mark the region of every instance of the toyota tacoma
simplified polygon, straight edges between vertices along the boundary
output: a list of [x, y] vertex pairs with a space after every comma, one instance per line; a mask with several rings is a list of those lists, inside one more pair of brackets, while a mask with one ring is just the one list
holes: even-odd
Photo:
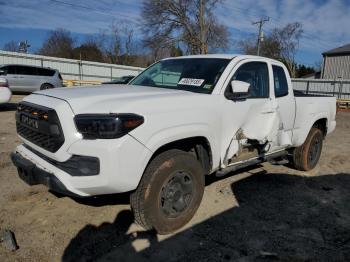
[[238, 169], [266, 161], [287, 160], [297, 169], [306, 171], [314, 168], [320, 157], [323, 141], [327, 135], [335, 129], [336, 101], [335, 97], [313, 96], [293, 91], [291, 80], [287, 68], [280, 62], [262, 57], [238, 55], [198, 55], [164, 59], [150, 66], [126, 85], [110, 85], [70, 88], [60, 88], [34, 92], [19, 103], [16, 118], [17, 132], [23, 141], [10, 156], [20, 176], [28, 185], [45, 184], [50, 190], [77, 197], [83, 197], [130, 192], [130, 201], [136, 222], [146, 229], [154, 229], [161, 234], [167, 234], [184, 226], [194, 215], [201, 202], [205, 185], [205, 176], [210, 174], [221, 176]]

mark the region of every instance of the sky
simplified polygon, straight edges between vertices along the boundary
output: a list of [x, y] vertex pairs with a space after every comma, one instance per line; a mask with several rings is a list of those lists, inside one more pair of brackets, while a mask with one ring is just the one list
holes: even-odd
[[[264, 33], [268, 34], [273, 28], [282, 27], [291, 22], [302, 22], [304, 32], [296, 58], [297, 62], [312, 66], [319, 64], [322, 59], [322, 52], [350, 43], [350, 0], [223, 0], [222, 3], [215, 11], [218, 20], [229, 28], [230, 34], [230, 48], [225, 52], [234, 53], [239, 52], [235, 43], [240, 40], [257, 34], [258, 27], [251, 23], [268, 16], [271, 20], [264, 25]], [[34, 52], [39, 49], [43, 41], [47, 38], [49, 31], [58, 28], [63, 28], [71, 31], [73, 36], [80, 42], [90, 35], [95, 35], [101, 31], [109, 28], [113, 21], [121, 21], [135, 28], [137, 37], [141, 39], [142, 21], [140, 15], [142, 0], [0, 0], [0, 49], [7, 42], [28, 40], [32, 46], [29, 51]]]

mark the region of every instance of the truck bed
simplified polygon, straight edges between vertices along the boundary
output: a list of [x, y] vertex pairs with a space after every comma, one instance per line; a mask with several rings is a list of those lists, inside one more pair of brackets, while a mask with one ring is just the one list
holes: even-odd
[[[296, 110], [296, 114], [294, 127], [294, 131], [293, 135], [297, 142], [295, 143], [298, 144], [303, 143], [308, 133], [311, 128], [313, 123], [320, 119], [331, 120], [335, 119], [336, 109], [336, 98], [328, 96], [314, 95], [302, 94], [304, 95], [295, 95]], [[326, 123], [327, 124], [328, 132], [332, 132], [335, 127], [335, 121], [331, 121]]]

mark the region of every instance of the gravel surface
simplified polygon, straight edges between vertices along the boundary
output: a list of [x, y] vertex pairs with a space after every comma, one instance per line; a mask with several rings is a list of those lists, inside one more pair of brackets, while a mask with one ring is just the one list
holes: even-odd
[[0, 261], [196, 261], [350, 261], [350, 163], [349, 158], [350, 148], [350, 113], [338, 113], [337, 118], [337, 130], [326, 139], [319, 165], [312, 172], [299, 172], [285, 166], [266, 164], [230, 174], [226, 177], [220, 179], [208, 177], [203, 201], [196, 215], [188, 225], [178, 233], [162, 237], [152, 232], [146, 232], [133, 223], [133, 217], [130, 210], [128, 194], [115, 195], [81, 200], [52, 194], [43, 186], [29, 187], [19, 179], [9, 157], [14, 148], [20, 141], [16, 135], [14, 117], [17, 102], [24, 96], [13, 96], [12, 103], [0, 106], [0, 232], [10, 229], [13, 233], [20, 249], [11, 252], [4, 243], [0, 243]]

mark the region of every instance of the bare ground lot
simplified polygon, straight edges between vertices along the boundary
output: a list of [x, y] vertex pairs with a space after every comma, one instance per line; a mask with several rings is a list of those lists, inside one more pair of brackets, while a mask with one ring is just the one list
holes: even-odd
[[350, 261], [350, 164], [349, 159], [350, 147], [350, 113], [339, 113], [337, 117], [338, 125], [336, 131], [327, 138], [319, 165], [315, 170], [309, 173], [298, 172], [287, 167], [268, 164], [238, 173], [234, 173], [223, 179], [208, 178], [203, 202], [195, 217], [187, 227], [176, 234], [168, 236], [158, 236], [153, 232], [145, 232], [133, 222], [127, 194], [80, 200], [54, 195], [41, 186], [29, 187], [18, 178], [16, 171], [9, 158], [10, 153], [20, 141], [16, 136], [14, 118], [15, 103], [20, 100], [21, 96], [14, 96], [13, 103], [0, 107], [0, 230], [10, 229], [15, 233], [20, 249], [14, 252], [8, 251], [0, 243], [0, 261], [148, 261], [268, 261], [272, 260], [293, 261]]

